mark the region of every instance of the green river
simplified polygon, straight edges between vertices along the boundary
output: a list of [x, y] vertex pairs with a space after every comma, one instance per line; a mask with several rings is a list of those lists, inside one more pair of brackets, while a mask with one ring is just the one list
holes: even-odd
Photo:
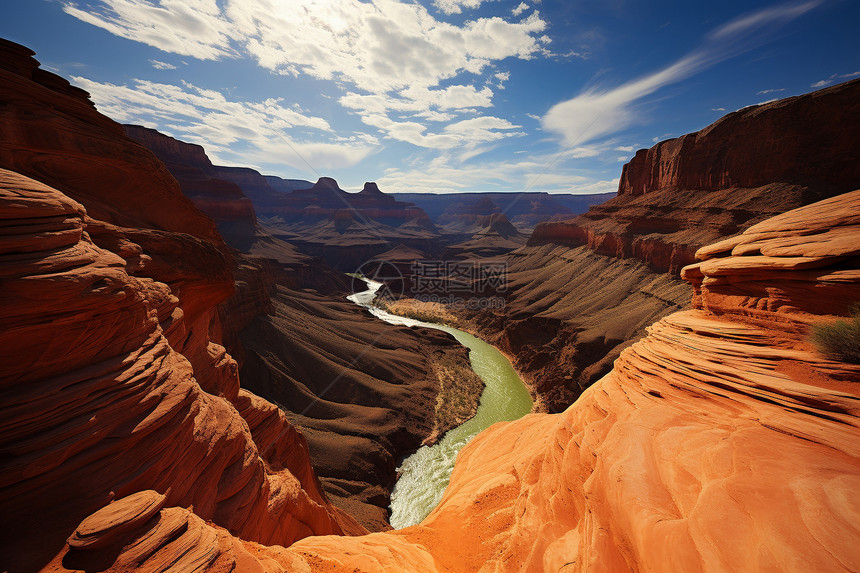
[[375, 316], [391, 324], [431, 328], [448, 332], [470, 350], [469, 355], [472, 367], [485, 384], [476, 416], [446, 433], [442, 440], [434, 446], [424, 446], [405, 459], [399, 469], [400, 476], [391, 495], [390, 524], [396, 529], [415, 525], [424, 519], [439, 503], [448, 484], [457, 454], [474, 436], [496, 422], [515, 420], [530, 412], [533, 404], [529, 393], [507, 359], [491, 345], [463, 331], [443, 325], [423, 322], [391, 314], [372, 305], [376, 292], [383, 284], [364, 278], [369, 290], [348, 296], [349, 300], [367, 309]]

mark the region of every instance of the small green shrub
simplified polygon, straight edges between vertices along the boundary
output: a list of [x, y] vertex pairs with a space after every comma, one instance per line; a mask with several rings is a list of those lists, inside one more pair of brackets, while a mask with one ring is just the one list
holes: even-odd
[[810, 339], [814, 346], [822, 353], [833, 359], [851, 363], [860, 364], [860, 304], [854, 304], [850, 310], [850, 318], [837, 320], [833, 322], [816, 324], [811, 327]]

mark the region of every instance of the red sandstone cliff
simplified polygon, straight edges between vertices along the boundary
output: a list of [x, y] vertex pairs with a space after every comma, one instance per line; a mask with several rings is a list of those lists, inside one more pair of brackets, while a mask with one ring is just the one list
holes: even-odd
[[733, 234], [749, 224], [805, 204], [860, 187], [860, 166], [856, 151], [860, 145], [860, 80], [856, 80], [807, 94], [742, 109], [729, 114], [700, 131], [659, 143], [650, 149], [639, 151], [623, 168], [617, 197], [568, 222], [545, 223], [537, 226], [529, 244], [587, 245], [595, 252], [623, 259], [638, 258], [657, 271], [677, 274], [684, 265], [693, 262], [693, 254], [700, 246]]
[[139, 126], [123, 125], [124, 133], [150, 150], [161, 160], [180, 185], [183, 194], [192, 200], [196, 207], [214, 220], [220, 233], [230, 245], [242, 251], [247, 250], [253, 242], [256, 228], [256, 215], [251, 200], [243, 194], [242, 189], [236, 184], [218, 177], [218, 173], [201, 146], [186, 143], [164, 135], [155, 130]]
[[[182, 507], [251, 541], [286, 544], [309, 534], [338, 533], [350, 520], [328, 505], [311, 470], [305, 442], [276, 407], [239, 388], [236, 365], [222, 347], [209, 342], [199, 318], [229, 294], [230, 283], [196, 280], [194, 268], [170, 267], [152, 273], [172, 276], [182, 293], [146, 276], [149, 265], [160, 266], [141, 246], [169, 244], [170, 238], [153, 231], [112, 227], [88, 219], [83, 206], [54, 189], [10, 171], [0, 170], [0, 223], [5, 231], [0, 254], [5, 295], [0, 300], [0, 361], [3, 365], [2, 465], [2, 566], [12, 571], [36, 570], [61, 549], [75, 522], [115, 499], [147, 489], [163, 493], [162, 503]], [[119, 238], [121, 256], [94, 244], [88, 233], [93, 229]], [[206, 251], [203, 241], [185, 234], [188, 252], [170, 254], [191, 259]], [[100, 535], [100, 546], [117, 541], [119, 532]]]
[[[699, 251], [703, 261], [684, 270], [695, 286], [696, 309], [675, 313], [650, 327], [648, 336], [622, 353], [612, 370], [561, 415], [533, 414], [515, 422], [494, 425], [462, 449], [443, 501], [421, 524], [399, 531], [349, 538], [309, 537], [285, 549], [232, 541], [225, 531], [153, 496], [116, 501], [110, 516], [99, 513], [83, 521], [54, 565], [62, 571], [69, 556], [84, 553], [78, 547], [107, 523], [127, 524], [128, 543], [106, 570], [122, 571], [127, 563], [157, 564], [172, 559], [181, 548], [201, 561], [201, 570], [219, 570], [232, 561], [257, 570], [350, 571], [629, 571], [839, 571], [860, 569], [860, 508], [854, 501], [860, 473], [860, 367], [829, 360], [815, 353], [803, 338], [809, 324], [841, 314], [847, 301], [860, 296], [860, 190], [767, 220], [737, 238]], [[170, 546], [159, 535], [158, 522], [177, 531], [176, 523], [187, 524]], [[144, 523], [136, 515], [158, 514], [160, 521]], [[823, 297], [842, 301], [823, 307], [816, 304]]]
[[[322, 496], [313, 467], [334, 503], [377, 530], [387, 528], [388, 496], [399, 457], [418, 447], [432, 431], [439, 383], [430, 365], [442, 355], [463, 365], [467, 354], [446, 335], [417, 333], [384, 325], [344, 299], [350, 280], [257, 228], [249, 254], [238, 255], [225, 245], [211, 220], [184, 197], [176, 180], [150, 151], [125, 136], [121, 127], [93, 110], [86, 93], [40, 71], [29, 49], [6, 42], [0, 44], [1, 82], [0, 167], [9, 164], [62, 188], [64, 196], [80, 204], [81, 245], [62, 243], [63, 252], [55, 252], [54, 215], [45, 228], [36, 223], [31, 247], [34, 268], [57, 270], [31, 300], [21, 285], [13, 302], [20, 313], [8, 313], [11, 341], [2, 363], [14, 365], [54, 364], [58, 368], [37, 381], [50, 391], [59, 383], [52, 375], [87, 368], [88, 360], [110, 359], [116, 349], [143, 354], [139, 366], [159, 382], [188, 362], [183, 380], [217, 400], [217, 424], [190, 428], [195, 440], [212, 443], [217, 455], [238, 456], [219, 440], [234, 444], [242, 426], [247, 424], [255, 445], [243, 448], [243, 466], [182, 457], [182, 449], [163, 443], [147, 444], [166, 456], [157, 463], [160, 481], [135, 481], [133, 486], [165, 492], [162, 486], [174, 478], [182, 482], [179, 493], [193, 487], [199, 515], [251, 540], [285, 544], [310, 533], [364, 530]], [[26, 475], [37, 476], [43, 462], [39, 448], [64, 437], [61, 429], [50, 428], [50, 413], [24, 436], [33, 443], [33, 468], [23, 458], [9, 476], [21, 482], [9, 519], [14, 521], [27, 505], [40, 508], [18, 533], [0, 539], [28, 546], [18, 557], [24, 570], [50, 556], [79, 515], [107, 503], [104, 488], [117, 489], [139, 462], [144, 473], [155, 462], [122, 449], [124, 437], [138, 422], [124, 419], [120, 407], [112, 431], [74, 446], [84, 448], [96, 443], [94, 457], [76, 455], [73, 478], [52, 474], [54, 491], [46, 496], [44, 482], [33, 481], [28, 491]], [[101, 251], [136, 284], [157, 285], [142, 291], [97, 283], [107, 298], [94, 298], [59, 271], [89, 260], [85, 244]], [[144, 131], [143, 139], [154, 136], [179, 175], [206, 185], [219, 182], [205, 178], [208, 161], [202, 149]], [[50, 504], [72, 498], [93, 486], [93, 497], [82, 496], [67, 521], [58, 522], [42, 552], [32, 552], [28, 544], [39, 544], [37, 520], [50, 518]], [[159, 327], [165, 340], [164, 351], [178, 357], [161, 370], [146, 361], [154, 356], [140, 348], [140, 332], [157, 337]], [[26, 213], [15, 211], [6, 225], [10, 237], [31, 223]], [[137, 302], [136, 312], [99, 310], [121, 296]], [[243, 386], [265, 393], [271, 404], [239, 388], [239, 368], [224, 346], [241, 357]], [[12, 238], [6, 264], [10, 273], [31, 271], [15, 268], [20, 240]], [[81, 404], [69, 415], [99, 418], [97, 396], [92, 404]], [[61, 313], [63, 302], [51, 302], [53, 289], [73, 303], [77, 292], [84, 302]], [[135, 398], [152, 405], [148, 394], [136, 394], [123, 404], [133, 416]], [[99, 379], [99, 393], [112, 394], [116, 379]], [[262, 470], [278, 472], [270, 498]], [[311, 444], [312, 460], [304, 440], [287, 421], [299, 422]], [[288, 487], [284, 467], [307, 491]], [[39, 326], [32, 333], [22, 332], [30, 319]], [[100, 446], [99, 439], [117, 443], [118, 450]], [[369, 188], [369, 201], [387, 201]], [[228, 183], [226, 198], [233, 202], [235, 187]], [[191, 497], [171, 497], [186, 508]], [[311, 496], [317, 505], [305, 506], [301, 496]], [[262, 469], [251, 450], [261, 450]], [[163, 431], [152, 439], [174, 439]], [[2, 403], [17, 399], [11, 389]], [[41, 345], [28, 346], [31, 333]], [[188, 419], [200, 409], [192, 403]], [[289, 525], [299, 519], [309, 527]]]

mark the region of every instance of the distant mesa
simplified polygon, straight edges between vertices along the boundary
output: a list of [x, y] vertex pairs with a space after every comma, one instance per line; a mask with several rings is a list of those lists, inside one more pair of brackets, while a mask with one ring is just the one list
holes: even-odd
[[372, 194], [381, 195], [382, 193], [375, 182], [366, 182], [361, 192], [359, 193]]
[[359, 193], [347, 193], [332, 177], [321, 177], [313, 184], [304, 180], [264, 176], [250, 168], [216, 166], [212, 164], [201, 146], [185, 143], [148, 128], [126, 125], [124, 129], [128, 135], [153, 151], [164, 163], [179, 183], [184, 194], [192, 199], [195, 205], [215, 220], [219, 230], [230, 245], [244, 252], [249, 250], [256, 240], [258, 221], [266, 232], [276, 238], [290, 242], [308, 255], [319, 256], [341, 270], [351, 271], [366, 260], [401, 243], [437, 254], [441, 249], [438, 240], [440, 235], [426, 213], [412, 203], [400, 201], [382, 192], [376, 183], [368, 182]]

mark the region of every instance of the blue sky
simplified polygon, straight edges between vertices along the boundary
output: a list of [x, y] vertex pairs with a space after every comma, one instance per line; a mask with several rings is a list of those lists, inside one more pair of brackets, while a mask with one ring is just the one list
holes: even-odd
[[44, 66], [90, 92], [99, 110], [120, 122], [143, 124], [183, 140], [203, 144], [214, 163], [247, 166], [288, 178], [335, 177], [347, 191], [374, 179], [385, 192], [530, 191], [585, 193], [615, 191], [621, 167], [637, 149], [705, 127], [729, 111], [860, 77], [860, 3], [853, 0], [815, 0], [779, 3], [747, 1], [699, 2], [610, 0], [602, 2], [575, 0], [3, 0], [0, 36], [31, 47]]

